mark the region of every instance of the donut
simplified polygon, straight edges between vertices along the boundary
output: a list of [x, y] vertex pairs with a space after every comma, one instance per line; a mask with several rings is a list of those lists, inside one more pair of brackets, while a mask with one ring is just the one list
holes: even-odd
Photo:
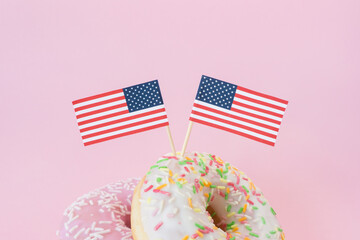
[[134, 190], [140, 179], [128, 179], [123, 181], [119, 181], [105, 186], [90, 192], [80, 197], [66, 209], [61, 223], [60, 228], [57, 232], [58, 239], [63, 240], [71, 240], [75, 239], [80, 240], [96, 240], [100, 239], [105, 240], [129, 240], [133, 239], [130, 227], [131, 201]]
[[132, 202], [131, 222], [134, 240], [189, 240], [193, 239], [206, 240], [224, 239], [229, 240], [239, 240], [268, 239], [285, 240], [284, 233], [279, 224], [274, 210], [266, 199], [261, 191], [252, 181], [249, 177], [230, 164], [222, 161], [220, 157], [206, 153], [193, 152], [187, 153], [184, 157], [167, 155], [159, 158], [155, 165], [151, 166], [146, 175], [138, 185], [135, 190]]

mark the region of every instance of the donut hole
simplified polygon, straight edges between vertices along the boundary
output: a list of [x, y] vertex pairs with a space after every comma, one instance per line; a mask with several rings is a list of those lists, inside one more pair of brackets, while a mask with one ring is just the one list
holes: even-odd
[[213, 200], [209, 203], [209, 205], [206, 210], [209, 213], [213, 220], [214, 225], [225, 232], [227, 232], [227, 225], [229, 222], [227, 215], [228, 214], [227, 210], [228, 202], [222, 196], [217, 193], [219, 192], [213, 192], [213, 196], [214, 196]]
[[131, 229], [131, 215], [129, 214], [128, 213], [125, 217], [124, 222], [125, 226], [130, 229]]
[[213, 220], [215, 226], [221, 229], [225, 232], [226, 230], [226, 226], [223, 225], [225, 224], [221, 224], [221, 220], [218, 213], [215, 210], [213, 206], [209, 205], [206, 210], [207, 210], [207, 211], [210, 215]]

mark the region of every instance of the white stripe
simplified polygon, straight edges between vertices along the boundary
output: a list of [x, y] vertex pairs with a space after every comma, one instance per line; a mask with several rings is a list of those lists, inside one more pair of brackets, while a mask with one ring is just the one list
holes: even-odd
[[237, 88], [236, 93], [237, 93], [244, 96], [248, 97], [265, 102], [278, 106], [285, 108], [287, 107], [287, 104], [282, 103], [277, 101], [262, 97], [249, 93], [242, 91], [238, 89]]
[[207, 122], [208, 122], [221, 126], [234, 130], [240, 132], [256, 137], [275, 143], [276, 139], [272, 138], [256, 133], [255, 133], [251, 131], [240, 128], [227, 124], [210, 119], [202, 117], [197, 115], [191, 114], [191, 117], [197, 119]]
[[278, 117], [268, 114], [254, 110], [248, 108], [242, 107], [234, 104], [233, 103], [232, 108], [234, 108], [247, 112], [255, 114], [261, 116], [266, 117], [271, 119], [276, 120], [281, 122], [282, 120], [282, 118]]
[[99, 102], [106, 100], [115, 98], [119, 97], [124, 96], [124, 94], [122, 91], [121, 93], [117, 93], [112, 95], [110, 95], [103, 97], [98, 98], [86, 101], [87, 102], [83, 102], [73, 105], [73, 106], [75, 109], [79, 107], [80, 107], [91, 104]]
[[125, 103], [127, 101], [125, 99], [121, 100], [105, 104], [104, 104], [90, 108], [78, 111], [77, 112], [75, 108], [75, 114], [78, 115], [85, 113], [86, 113], [97, 110], [107, 108], [105, 107], [109, 107]]
[[166, 112], [161, 112], [159, 113], [158, 113], [134, 119], [123, 122], [118, 123], [107, 126], [94, 129], [84, 132], [81, 133], [81, 136], [83, 136], [98, 132], [114, 128], [137, 122], [138, 122], [149, 119], [157, 117], [166, 115]]
[[246, 104], [252, 106], [266, 110], [277, 113], [283, 115], [284, 113], [285, 112], [271, 107], [270, 107], [255, 103], [245, 100], [235, 97], [234, 100], [234, 101]]
[[238, 113], [234, 111], [228, 110], [221, 107], [216, 106], [211, 104], [206, 103], [201, 101], [195, 100], [195, 103], [220, 111], [240, 117], [244, 118], [261, 123], [265, 124], [270, 126], [279, 128], [281, 126], [278, 124], [274, 123], [264, 120], [254, 117], [249, 116], [244, 114]]
[[127, 105], [126, 107], [119, 108], [111, 110], [96, 114], [91, 115], [77, 119], [77, 122], [80, 122], [91, 119], [103, 116], [114, 113], [120, 112], [125, 110], [129, 110], [128, 109]]
[[240, 124], [253, 128], [266, 132], [272, 134], [277, 135], [277, 131], [272, 130], [262, 127], [252, 124], [242, 121], [229, 117], [215, 113], [205, 110], [195, 107], [193, 107], [193, 110], [207, 114], [211, 116], [218, 117], [218, 118], [227, 120], [235, 123]]
[[116, 135], [123, 133], [132, 131], [144, 128], [151, 126], [152, 126], [163, 123], [168, 122], [168, 119], [163, 119], [161, 120], [160, 120], [144, 124], [128, 128], [116, 131], [109, 133], [103, 134], [98, 136], [90, 137], [92, 138], [83, 139], [83, 141], [84, 143], [100, 139]]
[[79, 129], [81, 129], [93, 126], [104, 123], [112, 121], [117, 120], [131, 116], [133, 116], [147, 112], [156, 110], [165, 108], [164, 107], [164, 105], [161, 105], [157, 106], [141, 110], [136, 111], [131, 113], [127, 113], [117, 116], [104, 119], [93, 122], [87, 124], [81, 125], [80, 124]]

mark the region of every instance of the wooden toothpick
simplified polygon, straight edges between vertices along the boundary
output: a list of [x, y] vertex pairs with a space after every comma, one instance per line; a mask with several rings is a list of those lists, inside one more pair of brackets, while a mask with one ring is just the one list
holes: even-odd
[[166, 128], [168, 137], [171, 147], [173, 156], [176, 156], [176, 150], [173, 140], [170, 129], [169, 125], [167, 125]]
[[189, 123], [187, 131], [183, 145], [181, 153], [182, 158], [184, 156], [185, 152], [188, 142], [192, 128], [193, 122], [191, 121], [189, 121]]

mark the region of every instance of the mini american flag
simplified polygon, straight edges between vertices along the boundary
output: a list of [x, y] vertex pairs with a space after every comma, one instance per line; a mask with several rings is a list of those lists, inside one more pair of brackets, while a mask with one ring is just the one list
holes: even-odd
[[190, 121], [199, 123], [220, 129], [246, 137], [269, 145], [274, 146], [280, 126], [288, 101], [267, 95], [216, 79], [206, 76], [202, 76], [200, 84], [192, 110], [190, 118]]
[[120, 137], [145, 131], [169, 125], [167, 116], [159, 87], [158, 80], [148, 82], [121, 89], [112, 91], [73, 101], [73, 105], [83, 142], [85, 146], [101, 142]]

